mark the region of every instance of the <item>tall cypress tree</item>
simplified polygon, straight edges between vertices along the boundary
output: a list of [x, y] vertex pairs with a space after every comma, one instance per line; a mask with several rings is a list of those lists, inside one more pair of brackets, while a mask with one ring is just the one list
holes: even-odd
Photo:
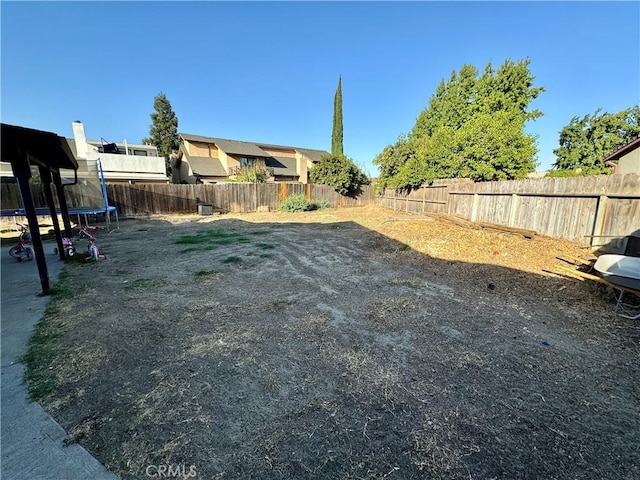
[[342, 102], [341, 75], [340, 77], [334, 99], [333, 131], [332, 132], [332, 147], [331, 152], [333, 156], [339, 156], [343, 155], [343, 127]]

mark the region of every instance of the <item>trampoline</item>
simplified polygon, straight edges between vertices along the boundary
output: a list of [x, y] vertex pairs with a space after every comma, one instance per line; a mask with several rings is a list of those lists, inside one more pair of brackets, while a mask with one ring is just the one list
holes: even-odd
[[[100, 206], [80, 206], [67, 208], [69, 215], [76, 215], [79, 228], [83, 228], [81, 217], [84, 217], [85, 223], [85, 227], [89, 225], [88, 215], [93, 215], [104, 214], [107, 227], [107, 231], [111, 231], [111, 214], [115, 213], [116, 227], [119, 230], [119, 220], [117, 208], [108, 204], [106, 185], [100, 159], [95, 159], [96, 174], [93, 180], [89, 179], [90, 185], [94, 193], [93, 197]], [[18, 209], [6, 209], [0, 211], [0, 217], [13, 217], [26, 216], [26, 212], [24, 208]], [[36, 216], [51, 216], [50, 208], [41, 207], [35, 208]], [[63, 187], [74, 187], [77, 183], [77, 176], [74, 182], [63, 184]], [[60, 209], [56, 209], [56, 214], [61, 215], [62, 213]], [[83, 180], [87, 189], [87, 178]]]
[[[95, 208], [75, 207], [77, 208], [68, 208], [69, 215], [76, 215], [78, 220], [77, 223], [81, 229], [82, 226], [81, 216], [84, 216], [85, 226], [89, 224], [88, 219], [88, 215], [92, 215], [105, 214], [105, 220], [107, 224], [107, 230], [110, 230], [110, 214], [115, 212], [116, 228], [119, 229], [119, 222], [118, 213], [116, 207], [108, 205], [107, 207]], [[0, 210], [0, 216], [5, 217], [13, 217], [26, 216], [25, 209], [14, 209], [12, 210]], [[36, 208], [35, 210], [37, 216], [50, 216], [50, 212], [48, 208]], [[61, 211], [57, 208], [56, 213], [61, 216]]]

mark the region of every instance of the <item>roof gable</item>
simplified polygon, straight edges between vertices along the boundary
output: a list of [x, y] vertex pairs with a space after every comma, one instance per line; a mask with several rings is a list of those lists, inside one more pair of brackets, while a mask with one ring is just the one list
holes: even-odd
[[221, 162], [218, 158], [204, 157], [189, 157], [188, 161], [194, 176], [213, 176], [226, 177], [227, 173], [224, 168]]
[[273, 168], [274, 175], [279, 176], [299, 176], [299, 173], [297, 171], [297, 161], [295, 158], [285, 157], [273, 156], [265, 159], [265, 166]]
[[188, 155], [186, 151], [183, 150], [184, 158], [188, 163], [194, 176], [214, 176], [223, 177], [227, 176], [227, 172], [219, 159], [212, 157], [201, 157]]
[[603, 159], [604, 162], [617, 160], [621, 157], [638, 148], [640, 148], [640, 136], [634, 140], [623, 146], [609, 155]]

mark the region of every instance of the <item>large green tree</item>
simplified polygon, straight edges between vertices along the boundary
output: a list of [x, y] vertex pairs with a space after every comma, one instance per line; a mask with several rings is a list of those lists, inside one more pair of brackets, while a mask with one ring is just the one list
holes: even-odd
[[165, 158], [167, 173], [169, 174], [171, 170], [169, 159], [173, 151], [177, 150], [179, 146], [178, 127], [178, 119], [169, 101], [164, 93], [160, 92], [154, 99], [154, 113], [150, 114], [152, 122], [149, 132], [149, 137], [144, 139], [143, 143], [151, 144], [157, 147], [159, 154]]
[[442, 80], [430, 100], [428, 106], [419, 116], [411, 132], [399, 138], [395, 145], [388, 145], [372, 162], [380, 168], [378, 188], [412, 188], [439, 178], [466, 177], [477, 181], [521, 178], [535, 170], [537, 149], [534, 136], [525, 133], [525, 123], [542, 115], [541, 111], [528, 109], [530, 104], [545, 89], [533, 86], [534, 78], [529, 69], [529, 59], [514, 62], [507, 59], [497, 70], [488, 62], [481, 76], [473, 65], [464, 65], [459, 72], [452, 72], [448, 80]]
[[340, 76], [334, 99], [333, 127], [332, 134], [332, 141], [331, 154], [334, 156], [338, 156], [343, 155], [343, 125], [342, 102], [342, 97], [341, 76]]
[[582, 118], [573, 117], [568, 125], [561, 130], [559, 138], [559, 148], [554, 150], [556, 158], [551, 175], [556, 176], [601, 174], [610, 172], [611, 168], [604, 164], [603, 159], [608, 155], [627, 143], [640, 136], [640, 106], [636, 105], [614, 114], [604, 113], [599, 109], [592, 115], [586, 115]]
[[319, 162], [313, 166], [309, 173], [309, 178], [312, 183], [330, 185], [340, 194], [347, 195], [357, 191], [360, 186], [370, 183], [368, 178], [360, 169], [353, 160], [343, 155], [326, 155], [321, 158]]

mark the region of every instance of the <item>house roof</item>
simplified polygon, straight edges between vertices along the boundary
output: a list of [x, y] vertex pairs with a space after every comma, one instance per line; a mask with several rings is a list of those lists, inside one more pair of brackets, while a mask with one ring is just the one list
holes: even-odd
[[219, 158], [213, 157], [208, 157], [192, 156], [187, 153], [186, 149], [179, 147], [179, 156], [181, 151], [185, 159], [189, 164], [194, 176], [202, 176], [207, 177], [211, 176], [216, 177], [224, 177], [228, 175]]
[[252, 157], [267, 157], [270, 155], [254, 143], [248, 142], [210, 137], [206, 137], [181, 133], [180, 136], [185, 140], [206, 143], [212, 143], [216, 145], [228, 154], [241, 155]]
[[603, 159], [604, 162], [609, 161], [614, 161], [625, 155], [631, 151], [635, 150], [636, 148], [640, 148], [640, 136], [634, 140], [623, 146], [609, 155]]
[[271, 155], [262, 149], [276, 149], [293, 151], [297, 151], [309, 158], [315, 163], [324, 155], [328, 155], [328, 152], [320, 150], [301, 148], [290, 146], [279, 145], [256, 142], [250, 142], [234, 140], [180, 133], [180, 135], [184, 140], [205, 143], [211, 143], [215, 144], [224, 151], [230, 154], [243, 155], [251, 157], [271, 157]]
[[228, 175], [221, 162], [218, 158], [206, 157], [201, 157], [187, 156], [187, 161], [188, 161], [192, 171], [195, 176], [219, 176], [224, 177]]
[[248, 142], [231, 140], [221, 139], [215, 139], [214, 143], [226, 153], [231, 154], [242, 155], [252, 157], [267, 157], [270, 155], [255, 144]]
[[330, 155], [329, 152], [322, 150], [296, 148], [296, 150], [316, 163], [320, 161], [321, 157]]
[[179, 133], [179, 136], [185, 140], [190, 141], [206, 143], [214, 143], [212, 137], [208, 137], [202, 136], [183, 133]]
[[287, 157], [271, 156], [265, 160], [265, 166], [274, 168], [274, 176], [299, 176], [299, 173], [297, 171], [297, 160], [294, 158]]

